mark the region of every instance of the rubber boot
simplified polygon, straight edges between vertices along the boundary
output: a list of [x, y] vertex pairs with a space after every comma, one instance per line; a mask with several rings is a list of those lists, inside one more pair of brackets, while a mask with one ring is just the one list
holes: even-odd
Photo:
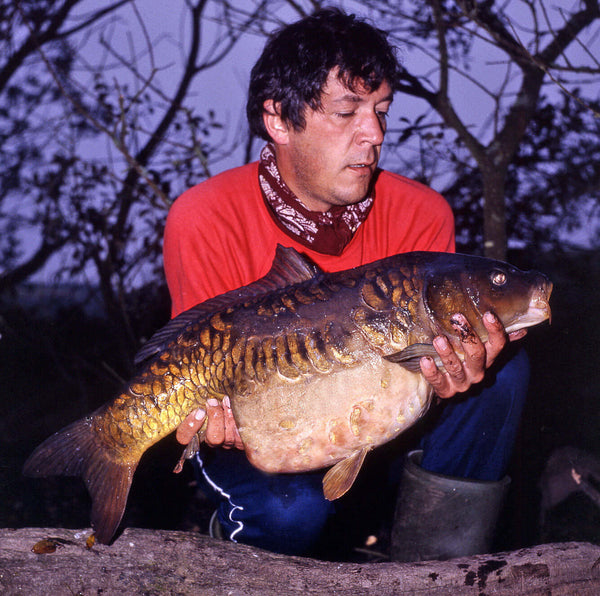
[[419, 466], [424, 452], [417, 450], [408, 454], [400, 486], [391, 538], [391, 559], [397, 561], [444, 560], [462, 556], [487, 553], [490, 549], [496, 524], [510, 481], [508, 475], [499, 481], [478, 481], [441, 475], [427, 471]]
[[218, 518], [218, 512], [219, 511], [215, 510], [212, 515], [209, 522], [209, 536], [218, 540], [225, 540], [225, 536], [221, 525]]

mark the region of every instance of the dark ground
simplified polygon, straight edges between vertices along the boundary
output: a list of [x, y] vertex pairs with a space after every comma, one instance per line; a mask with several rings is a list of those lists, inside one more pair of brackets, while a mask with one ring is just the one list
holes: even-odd
[[[596, 342], [600, 334], [600, 254], [582, 253], [556, 262], [548, 257], [534, 263], [530, 257], [511, 257], [513, 263], [542, 270], [555, 284], [552, 300], [553, 322], [531, 330], [524, 342], [532, 363], [532, 381], [520, 435], [509, 473], [513, 480], [499, 527], [496, 549], [511, 550], [544, 542], [582, 540], [600, 544], [600, 510], [584, 494], [574, 494], [551, 510], [543, 526], [539, 524], [540, 502], [538, 482], [548, 458], [555, 449], [569, 444], [600, 458], [600, 412], [597, 395], [600, 382], [600, 361]], [[89, 526], [89, 498], [80, 480], [71, 478], [25, 479], [20, 472], [23, 463], [35, 446], [50, 434], [99, 406], [119, 388], [118, 376], [127, 377], [126, 366], [121, 365], [114, 339], [117, 334], [104, 321], [91, 320], [75, 308], [64, 309], [57, 317], [41, 319], [15, 305], [0, 307], [0, 527], [46, 526], [79, 528]], [[146, 453], [135, 476], [124, 521], [125, 526], [206, 531], [212, 509], [196, 488], [188, 465], [180, 475], [170, 473], [181, 451], [171, 436]], [[351, 549], [360, 548], [368, 535], [376, 535], [380, 541], [372, 548], [386, 553], [389, 517], [372, 514], [390, 513], [393, 500], [382, 487], [383, 463], [402, 447], [402, 439], [379, 449], [378, 457], [370, 457], [350, 495], [341, 501], [343, 513], [328, 535], [336, 537], [336, 548], [328, 544], [322, 557], [345, 557]], [[165, 306], [152, 315], [154, 322], [165, 316]]]

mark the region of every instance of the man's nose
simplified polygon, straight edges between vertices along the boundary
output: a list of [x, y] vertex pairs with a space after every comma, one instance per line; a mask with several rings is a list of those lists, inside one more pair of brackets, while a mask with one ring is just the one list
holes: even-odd
[[367, 142], [372, 145], [381, 145], [384, 139], [386, 127], [385, 119], [377, 113], [367, 113], [360, 121], [358, 133], [358, 140], [360, 143]]

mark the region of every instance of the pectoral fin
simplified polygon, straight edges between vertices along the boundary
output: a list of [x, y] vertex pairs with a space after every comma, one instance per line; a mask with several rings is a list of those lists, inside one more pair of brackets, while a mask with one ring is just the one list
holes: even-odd
[[199, 430], [192, 438], [185, 448], [172, 473], [179, 473], [182, 471], [185, 460], [190, 459], [196, 455], [200, 448], [200, 444], [204, 441], [207, 427], [208, 418], [205, 418], [204, 422]]
[[398, 352], [383, 357], [388, 361], [399, 364], [411, 372], [417, 373], [421, 372], [420, 365], [420, 359], [423, 357], [432, 357], [439, 369], [443, 368], [440, 358], [432, 344], [416, 343]]
[[339, 462], [327, 472], [323, 480], [323, 489], [325, 498], [330, 501], [334, 500], [342, 496], [350, 489], [356, 478], [361, 468], [367, 453], [370, 449], [364, 446], [361, 450], [355, 452], [345, 459]]
[[200, 442], [199, 437], [197, 432], [190, 441], [185, 447], [181, 456], [172, 472], [177, 474], [181, 472], [183, 468], [185, 461], [190, 459], [195, 456], [198, 452], [200, 447]]

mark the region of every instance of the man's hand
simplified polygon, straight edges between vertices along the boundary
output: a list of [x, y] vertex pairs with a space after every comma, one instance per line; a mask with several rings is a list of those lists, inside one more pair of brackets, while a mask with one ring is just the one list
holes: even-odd
[[232, 414], [229, 398], [225, 397], [221, 404], [214, 398], [207, 400], [206, 411], [202, 409], [197, 409], [191, 412], [179, 426], [176, 431], [176, 438], [182, 445], [187, 445], [202, 426], [207, 415], [208, 419], [204, 442], [212, 447], [220, 446], [228, 449], [234, 447], [243, 451], [244, 447]]
[[434, 339], [433, 344], [447, 372], [442, 373], [431, 358], [422, 358], [420, 363], [422, 372], [425, 378], [432, 386], [439, 397], [444, 398], [453, 397], [456, 393], [466, 391], [470, 386], [482, 380], [486, 369], [490, 367], [507, 342], [522, 338], [526, 335], [526, 330], [516, 331], [507, 336], [502, 324], [492, 313], [488, 312], [483, 316], [483, 322], [488, 332], [488, 340], [483, 344], [462, 313], [454, 315], [451, 321], [460, 338], [465, 357], [462, 363], [447, 339], [443, 336], [439, 336]]

